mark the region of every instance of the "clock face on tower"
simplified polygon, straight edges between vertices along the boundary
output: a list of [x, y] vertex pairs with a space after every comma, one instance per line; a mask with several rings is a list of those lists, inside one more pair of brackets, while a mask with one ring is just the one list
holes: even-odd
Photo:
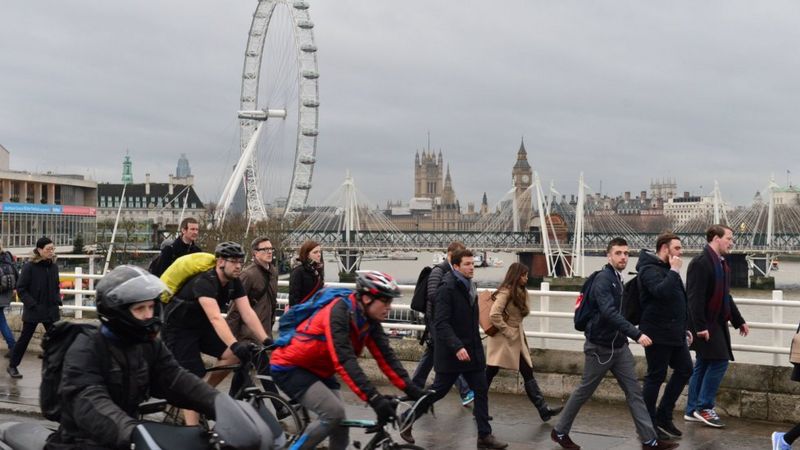
[[521, 179], [523, 183], [528, 183], [530, 180], [529, 176], [527, 175], [522, 175]]

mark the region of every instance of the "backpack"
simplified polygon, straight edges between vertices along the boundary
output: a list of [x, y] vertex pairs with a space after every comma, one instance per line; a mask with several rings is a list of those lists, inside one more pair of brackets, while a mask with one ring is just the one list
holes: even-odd
[[7, 251], [0, 254], [0, 294], [9, 292], [15, 289], [18, 277], [18, 273], [15, 265], [13, 257], [10, 252]]
[[171, 301], [174, 296], [189, 279], [196, 275], [214, 268], [216, 264], [216, 257], [210, 253], [199, 252], [197, 253], [191, 253], [180, 257], [171, 265], [165, 271], [160, 278], [165, 284], [168, 289], [161, 296], [162, 303], [167, 304]]
[[593, 282], [602, 269], [592, 273], [586, 280], [582, 286], [579, 294], [576, 300], [574, 310], [574, 326], [577, 331], [585, 331], [588, 324], [596, 310], [596, 306], [589, 296]]
[[636, 276], [624, 284], [623, 294], [621, 306], [621, 313], [627, 321], [634, 325], [639, 325], [641, 319], [642, 309], [640, 297], [640, 291], [641, 287], [637, 276]]
[[[41, 384], [39, 390], [39, 397], [41, 410], [44, 417], [49, 420], [59, 422], [61, 417], [61, 405], [62, 401], [60, 393], [64, 356], [72, 344], [79, 335], [96, 336], [99, 328], [94, 324], [60, 321], [55, 324], [50, 331], [46, 333], [42, 341], [43, 355]], [[106, 346], [97, 345], [102, 349]]]
[[319, 310], [337, 298], [342, 298], [347, 304], [352, 311], [353, 305], [348, 298], [353, 291], [345, 288], [323, 288], [314, 295], [310, 300], [303, 303], [292, 306], [289, 310], [283, 313], [279, 320], [278, 330], [279, 336], [275, 342], [275, 346], [283, 347], [289, 344], [302, 323], [306, 322], [305, 330], [310, 324], [308, 319], [312, 318]]
[[418, 277], [412, 297], [410, 307], [412, 310], [422, 313], [426, 313], [426, 308], [428, 300], [427, 295], [427, 290], [428, 280], [433, 268], [430, 266], [426, 266], [421, 271]]
[[148, 272], [157, 276], [161, 276], [157, 272], [159, 268], [161, 259], [160, 260], [161, 255], [160, 253], [153, 258], [152, 258], [149, 264], [148, 265]]

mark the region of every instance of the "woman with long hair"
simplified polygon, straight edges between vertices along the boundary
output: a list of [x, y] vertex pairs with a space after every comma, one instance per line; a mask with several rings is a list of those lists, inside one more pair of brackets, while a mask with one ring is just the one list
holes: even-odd
[[487, 351], [487, 384], [491, 385], [493, 379], [501, 368], [519, 371], [523, 378], [525, 392], [536, 408], [542, 420], [546, 421], [561, 412], [564, 407], [550, 408], [546, 402], [534, 376], [531, 357], [524, 330], [523, 321], [529, 314], [527, 286], [529, 267], [515, 261], [509, 268], [501, 285], [492, 295], [494, 301], [490, 313], [491, 323], [499, 331], [488, 338]]
[[307, 240], [302, 244], [298, 253], [297, 264], [292, 271], [290, 276], [289, 291], [289, 303], [290, 307], [304, 302], [309, 299], [319, 290], [324, 286], [324, 264], [322, 258], [322, 252], [320, 244], [312, 240]]

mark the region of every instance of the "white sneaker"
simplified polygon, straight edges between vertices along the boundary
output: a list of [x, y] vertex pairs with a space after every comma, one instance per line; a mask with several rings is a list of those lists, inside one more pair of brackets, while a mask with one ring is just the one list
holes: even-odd
[[684, 421], [689, 422], [702, 422], [701, 420], [695, 417], [691, 414], [684, 414], [683, 419]]

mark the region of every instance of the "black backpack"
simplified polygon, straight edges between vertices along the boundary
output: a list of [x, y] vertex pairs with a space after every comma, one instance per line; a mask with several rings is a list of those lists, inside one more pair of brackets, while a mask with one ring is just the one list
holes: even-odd
[[426, 266], [421, 270], [416, 283], [410, 306], [412, 310], [422, 313], [426, 313], [426, 308], [428, 300], [427, 295], [427, 291], [428, 279], [432, 270], [432, 266]]
[[575, 303], [574, 314], [574, 326], [577, 331], [585, 331], [587, 326], [597, 309], [595, 304], [589, 295], [590, 294], [592, 285], [596, 277], [602, 270], [599, 270], [592, 273], [586, 280], [582, 286]]
[[6, 293], [15, 289], [18, 277], [18, 273], [12, 256], [10, 252], [7, 251], [0, 254], [0, 293]]
[[633, 325], [639, 325], [641, 319], [642, 309], [640, 297], [640, 291], [641, 287], [637, 276], [636, 276], [624, 284], [623, 294], [621, 308], [621, 312], [624, 318]]
[[61, 417], [61, 407], [62, 399], [60, 393], [63, 363], [66, 352], [78, 336], [82, 334], [93, 336], [98, 348], [106, 348], [99, 344], [97, 339], [98, 327], [92, 324], [84, 323], [77, 323], [66, 321], [61, 321], [56, 323], [50, 331], [46, 333], [42, 342], [43, 354], [42, 373], [39, 397], [42, 414], [46, 419], [58, 422]]
[[162, 275], [159, 273], [155, 273], [158, 271], [160, 264], [160, 260], [161, 254], [159, 254], [154, 257], [150, 262], [148, 266], [148, 271], [152, 274], [158, 276]]

